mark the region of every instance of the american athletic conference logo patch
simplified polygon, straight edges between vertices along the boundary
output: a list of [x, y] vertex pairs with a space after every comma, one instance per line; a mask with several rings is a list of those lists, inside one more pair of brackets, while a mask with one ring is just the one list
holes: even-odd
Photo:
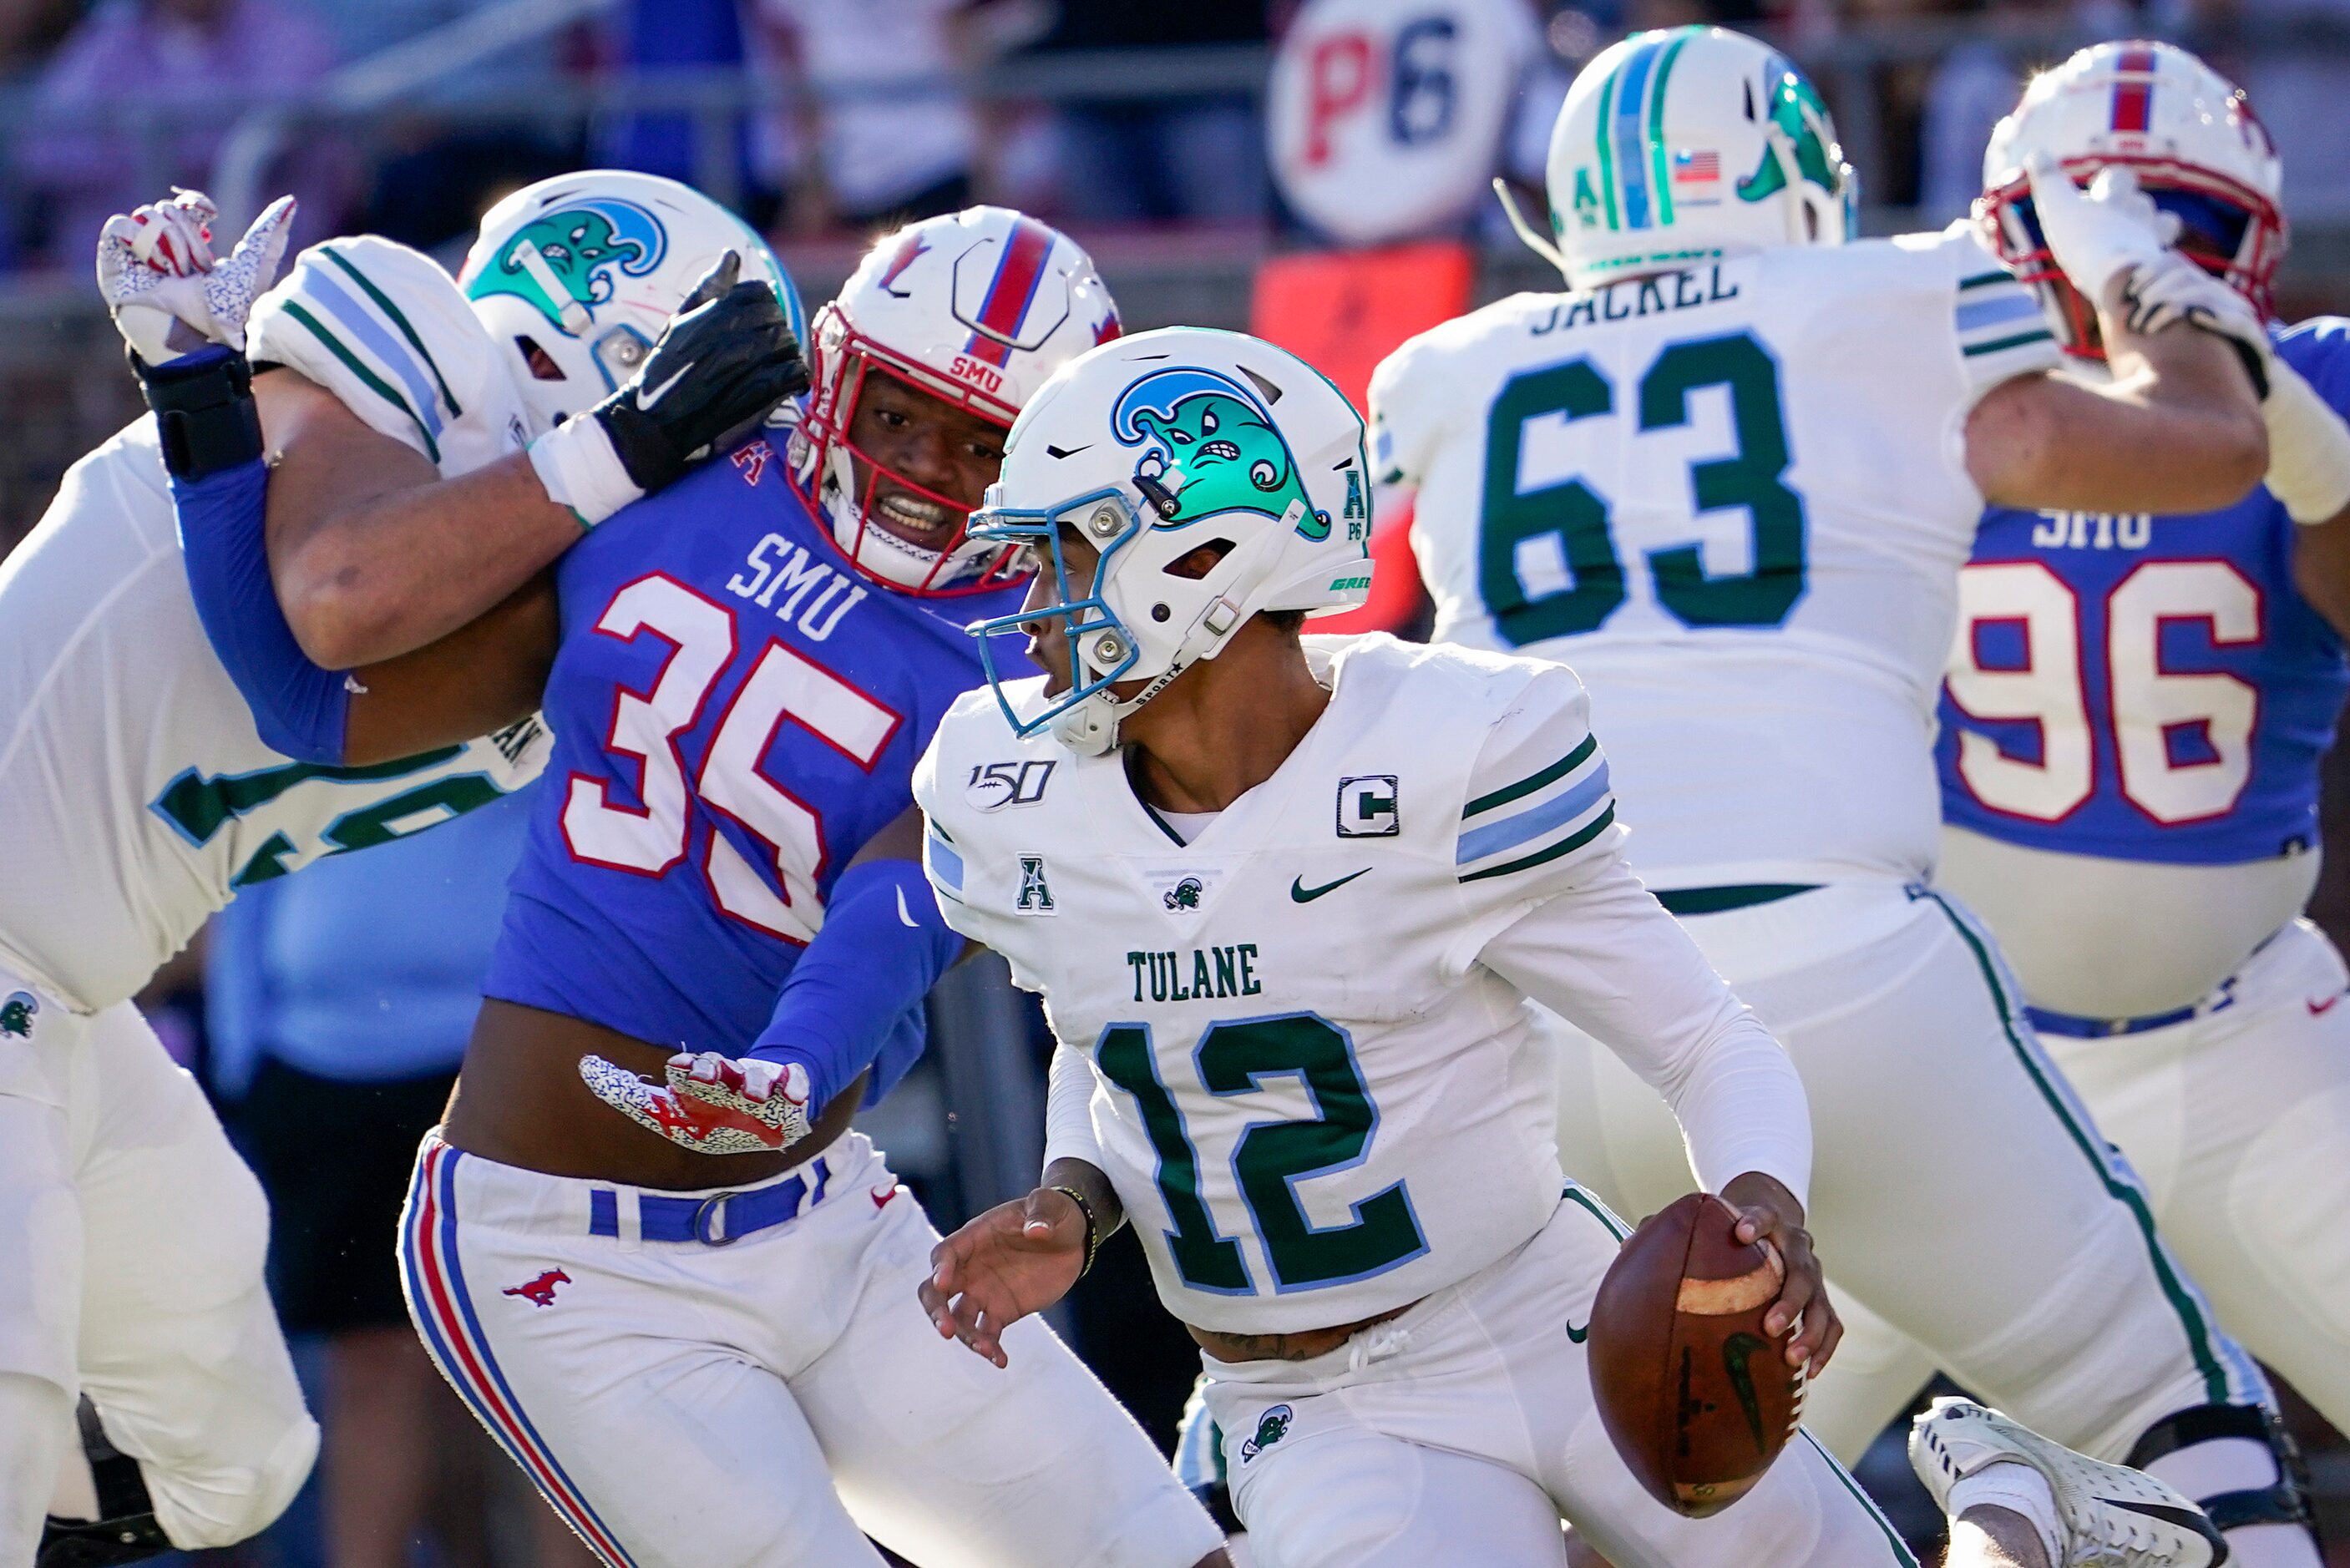
[[8, 993], [5, 999], [0, 999], [0, 1036], [31, 1037], [34, 1019], [39, 1010], [38, 1001], [31, 992], [20, 990]]

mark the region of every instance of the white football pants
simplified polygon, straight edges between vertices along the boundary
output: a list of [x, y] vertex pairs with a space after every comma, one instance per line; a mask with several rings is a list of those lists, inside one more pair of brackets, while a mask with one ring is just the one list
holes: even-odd
[[[2257, 1355], [2284, 1376], [2339, 1429], [2350, 1430], [2350, 973], [2328, 938], [2304, 919], [2284, 929], [2202, 1003], [2198, 1017], [2163, 1029], [2103, 1039], [2043, 1038], [2106, 1132], [2141, 1174], [2163, 1234], [2205, 1287], [2222, 1322]], [[1871, 1314], [1849, 1320], [1846, 1353], [1857, 1350], [1852, 1380], [1835, 1391], [1854, 1428], [1898, 1413], [1938, 1366], [1933, 1355]]]
[[710, 1198], [543, 1175], [463, 1153], [427, 1135], [401, 1226], [400, 1251], [411, 1316], [443, 1375], [563, 1516], [610, 1568], [850, 1568], [881, 1563], [867, 1534], [928, 1568], [1193, 1568], [1222, 1538], [1138, 1426], [1040, 1320], [1024, 1320], [1004, 1335], [1007, 1371], [939, 1336], [916, 1298], [939, 1235], [867, 1138], [851, 1131], [814, 1159], [758, 1187], [803, 1182], [796, 1217], [717, 1245], [644, 1239], [639, 1203], [646, 1199]]
[[1315, 1359], [1226, 1364], [1203, 1358], [1211, 1427], [1201, 1422], [1186, 1438], [1221, 1444], [1232, 1497], [1258, 1568], [1424, 1568], [1434, 1563], [1552, 1568], [1565, 1563], [1561, 1517], [1618, 1568], [1916, 1568], [1898, 1538], [1833, 1458], [1800, 1434], [1754, 1490], [1711, 1520], [1688, 1520], [1651, 1499], [1622, 1464], [1593, 1402], [1581, 1330], [1625, 1229], [1598, 1202], [1571, 1186], [1544, 1230], [1511, 1254]]
[[[0, 1373], [32, 1376], [95, 1404], [112, 1445], [139, 1462], [161, 1523], [174, 1543], [190, 1549], [229, 1545], [261, 1531], [281, 1512], [309, 1472], [318, 1447], [264, 1281], [269, 1224], [265, 1197], [192, 1078], [172, 1062], [140, 1014], [127, 1002], [85, 1017], [26, 979], [0, 967]], [[51, 1495], [36, 1475], [11, 1469], [17, 1480], [0, 1499], [0, 1542], [36, 1540]], [[59, 1440], [78, 1447], [69, 1421]]]
[[[1711, 961], [1785, 1046], [1807, 1087], [1816, 1141], [1808, 1220], [1837, 1301], [1862, 1303], [1922, 1345], [1967, 1388], [2029, 1426], [2083, 1452], [2118, 1461], [2154, 1421], [2194, 1405], [2262, 1402], [2266, 1385], [2248, 1355], [2216, 1328], [2210, 1305], [2155, 1232], [2151, 1203], [2126, 1162], [2110, 1148], [2033, 1033], [1989, 938], [1946, 896], [1887, 883], [1838, 885], [1750, 909], [1683, 919]], [[1607, 1049], [1562, 1026], [1561, 1161], [1629, 1214], [1651, 1214], [1694, 1184], [1677, 1127], [1659, 1096]], [[1887, 1404], [1872, 1386], [1864, 1400], [1846, 1399], [1838, 1385], [1871, 1357], [1849, 1342], [1810, 1390], [1804, 1422], [1836, 1454], [1856, 1456], [1925, 1380], [1914, 1377]]]

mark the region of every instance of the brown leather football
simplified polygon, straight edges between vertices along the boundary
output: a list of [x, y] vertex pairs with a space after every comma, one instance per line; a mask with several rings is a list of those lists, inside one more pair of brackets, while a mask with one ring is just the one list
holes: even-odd
[[1757, 1482], [1794, 1434], [1800, 1418], [1804, 1380], [1762, 1326], [1764, 1314], [1778, 1294], [1784, 1269], [1774, 1249], [1735, 1240], [1736, 1211], [1713, 1195], [1693, 1192], [1642, 1223], [1623, 1244], [1596, 1293], [1586, 1344], [1593, 1390], [1606, 1428], [1630, 1470], [1650, 1494], [1682, 1515], [1703, 1518], [1728, 1507]]

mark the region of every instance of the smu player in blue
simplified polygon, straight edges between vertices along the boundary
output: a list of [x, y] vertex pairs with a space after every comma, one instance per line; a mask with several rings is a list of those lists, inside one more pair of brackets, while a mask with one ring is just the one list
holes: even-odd
[[[2190, 517], [1989, 512], [1961, 587], [1961, 618], [1942, 702], [1943, 879], [1990, 922], [2021, 980], [2032, 1023], [2149, 1188], [2162, 1231], [2204, 1286], [2229, 1330], [2350, 1431], [2350, 1244], [2338, 1218], [2350, 1204], [2350, 1012], [2343, 959], [2301, 912], [2318, 876], [2318, 774], [2350, 687], [2342, 636], [2350, 622], [2350, 472], [2338, 461], [2279, 472], [2236, 507]], [[2262, 307], [2282, 244], [2276, 154], [2231, 88], [2182, 50], [2147, 43], [2088, 48], [2034, 84], [1991, 144], [1985, 212], [2073, 348], [2086, 349], [2067, 284], [2031, 250], [2030, 215], [2002, 183], [2009, 166], [2050, 152], [2077, 174], [2131, 167], [2158, 206], [2181, 219], [2189, 250]], [[2272, 416], [2326, 422], [2350, 412], [2350, 323], [2325, 318], [2275, 332]]]
[[[893, 1083], [919, 1050], [920, 997], [962, 946], [944, 928], [905, 837], [911, 768], [950, 701], [982, 678], [965, 621], [1010, 610], [1024, 591], [1002, 550], [962, 539], [1018, 404], [1059, 363], [1118, 329], [1105, 289], [1073, 243], [1020, 214], [980, 207], [884, 239], [814, 326], [812, 402], [791, 441], [755, 440], [598, 527], [557, 568], [562, 631], [544, 703], [557, 741], [451, 1115], [423, 1147], [400, 1241], [413, 1316], [442, 1368], [586, 1541], [612, 1565], [879, 1564], [868, 1535], [932, 1568], [1185, 1568], [1222, 1561], [1221, 1536], [1135, 1424], [1066, 1349], [1040, 1327], [1008, 1373], [940, 1342], [913, 1303], [938, 1235], [850, 1118]], [[784, 992], [787, 1015], [849, 1022], [837, 1037], [768, 1027]], [[827, 1046], [888, 1034], [876, 1061]]]

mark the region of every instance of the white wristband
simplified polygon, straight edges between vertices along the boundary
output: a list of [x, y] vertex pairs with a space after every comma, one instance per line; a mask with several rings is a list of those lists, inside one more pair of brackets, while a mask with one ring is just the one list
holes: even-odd
[[2282, 357], [2272, 357], [2270, 367], [2271, 390], [2262, 408], [2270, 436], [2270, 465], [2264, 483], [2297, 524], [2314, 524], [2330, 522], [2350, 505], [2350, 427]]
[[645, 494], [630, 478], [602, 424], [589, 412], [569, 418], [528, 447], [528, 458], [551, 500], [570, 509], [585, 528], [590, 528]]

